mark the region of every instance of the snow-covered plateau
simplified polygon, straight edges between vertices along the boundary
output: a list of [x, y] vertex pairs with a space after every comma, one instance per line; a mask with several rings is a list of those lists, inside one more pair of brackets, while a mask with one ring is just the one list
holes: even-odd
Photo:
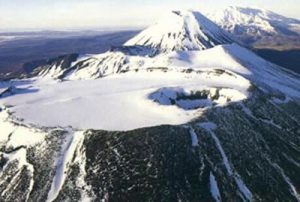
[[[6, 105], [11, 106], [9, 109], [16, 117], [21, 118], [26, 122], [42, 126], [52, 127], [59, 126], [67, 127], [71, 126], [78, 129], [130, 130], [132, 129], [165, 124], [182, 124], [187, 122], [200, 115], [202, 110], [209, 106], [204, 106], [191, 110], [186, 110], [176, 106], [165, 106], [150, 99], [149, 95], [159, 90], [165, 93], [164, 87], [175, 87], [187, 92], [195, 91], [201, 92], [207, 89], [215, 89], [219, 88], [220, 96], [218, 104], [222, 105], [232, 101], [239, 101], [247, 98], [249, 88], [250, 84], [247, 80], [224, 73], [220, 75], [213, 71], [209, 71], [201, 73], [164, 72], [160, 70], [149, 72], [141, 70], [140, 72], [132, 72], [123, 74], [119, 74], [95, 80], [70, 81], [49, 83], [42, 81], [29, 81], [29, 84], [20, 82], [17, 89], [23, 89], [24, 93], [20, 90], [16, 90], [16, 94], [1, 99], [1, 105]], [[210, 101], [210, 98], [200, 98], [193, 100], [197, 102]], [[193, 101], [186, 98], [186, 105], [192, 105]], [[174, 99], [179, 92], [173, 89]], [[25, 93], [30, 90], [34, 93]], [[14, 85], [13, 82], [9, 85]]]

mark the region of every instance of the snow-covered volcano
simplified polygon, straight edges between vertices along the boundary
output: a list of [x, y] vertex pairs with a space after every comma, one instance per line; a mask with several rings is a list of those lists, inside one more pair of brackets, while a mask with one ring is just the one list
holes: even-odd
[[167, 14], [154, 25], [150, 27], [143, 31], [135, 37], [128, 41], [124, 46], [134, 46], [138, 45], [152, 48], [160, 52], [172, 51], [177, 50], [202, 50], [213, 47], [220, 44], [224, 44], [233, 42], [233, 39], [224, 31], [200, 13], [195, 11], [173, 11]]
[[299, 46], [300, 32], [300, 20], [295, 19], [286, 17], [268, 10], [253, 8], [247, 8], [231, 6], [224, 9], [217, 10], [208, 14], [208, 18], [225, 30], [233, 34], [238, 38], [247, 42], [261, 43], [265, 45], [263, 46], [269, 47], [276, 44], [274, 43], [282, 44], [290, 47], [290, 43]]
[[[183, 201], [300, 201], [299, 187], [300, 163], [300, 102], [300, 75], [285, 70], [261, 58], [237, 44], [222, 44], [231, 42], [230, 38], [214, 24], [197, 12], [173, 12], [169, 18], [146, 30], [121, 47], [115, 48], [105, 54], [79, 56], [75, 55], [62, 57], [36, 69], [27, 79], [0, 82], [0, 196], [3, 201]], [[153, 49], [163, 54], [153, 54]]]
[[300, 33], [299, 31], [300, 21], [296, 19], [288, 18], [270, 11], [261, 9], [236, 7], [232, 6], [221, 10], [219, 10], [214, 13], [209, 14], [208, 17], [224, 29], [232, 33], [236, 34], [240, 34], [245, 33], [254, 35], [273, 34], [278, 34], [297, 35]]

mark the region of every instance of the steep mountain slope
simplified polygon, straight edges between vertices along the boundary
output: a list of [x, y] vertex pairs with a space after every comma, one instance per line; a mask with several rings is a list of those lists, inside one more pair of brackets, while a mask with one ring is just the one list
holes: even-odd
[[[176, 37], [165, 43], [169, 46], [153, 46], [146, 44], [131, 44], [115, 48], [104, 54], [82, 56], [73, 58], [61, 58], [56, 62], [52, 62], [31, 78], [0, 83], [0, 199], [4, 201], [173, 201], [300, 201], [300, 75], [285, 70], [259, 57], [250, 51], [236, 44], [217, 45], [204, 51], [194, 43], [184, 43], [191, 39], [186, 35], [183, 43], [179, 43]], [[178, 24], [178, 11], [173, 14], [176, 30], [182, 30], [182, 24]], [[219, 36], [219, 29], [206, 29], [213, 36]], [[202, 27], [201, 23], [195, 27]]]
[[231, 6], [231, 7], [208, 14], [208, 18], [213, 21], [221, 27], [244, 41], [252, 43], [256, 46], [266, 46], [264, 47], [281, 46], [286, 45], [285, 49], [286, 48], [295, 48], [300, 47], [299, 41], [300, 35], [300, 21], [296, 19], [288, 18], [270, 11], [258, 9], [250, 8], [235, 7]]
[[164, 52], [178, 50], [202, 50], [213, 47], [213, 46], [226, 43], [231, 43], [233, 40], [227, 33], [223, 31], [217, 26], [199, 12], [187, 11], [175, 11], [168, 13], [165, 17], [158, 21], [155, 25], [151, 26], [139, 34], [128, 41], [124, 46], [133, 46], [137, 45], [149, 47], [154, 49], [160, 52]]

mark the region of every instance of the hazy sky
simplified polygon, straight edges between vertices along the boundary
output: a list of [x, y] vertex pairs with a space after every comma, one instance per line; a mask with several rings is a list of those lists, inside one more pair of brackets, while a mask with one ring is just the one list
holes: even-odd
[[197, 10], [197, 9], [204, 10], [223, 7], [231, 5], [248, 6], [268, 9], [290, 17], [300, 18], [300, 0], [252, 0], [250, 1], [240, 0], [155, 0], [0, 0], [0, 30], [9, 29], [13, 30], [20, 29], [53, 29], [76, 28], [111, 27], [137, 27], [146, 26], [154, 22], [162, 13], [172, 9], [187, 9], [191, 8]]

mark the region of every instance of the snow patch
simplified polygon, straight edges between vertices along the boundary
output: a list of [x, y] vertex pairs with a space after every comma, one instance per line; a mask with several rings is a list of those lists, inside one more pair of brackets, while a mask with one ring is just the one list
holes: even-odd
[[210, 131], [211, 130], [215, 130], [217, 127], [215, 123], [211, 122], [201, 122], [203, 123], [198, 123], [198, 126], [205, 129], [206, 130]]
[[11, 133], [15, 130], [16, 126], [12, 123], [9, 121], [8, 120], [9, 116], [7, 112], [5, 111], [0, 111], [0, 125], [1, 131], [0, 140], [0, 144], [2, 144], [6, 142], [6, 140], [7, 142], [10, 134], [11, 136]]
[[274, 163], [272, 163], [268, 158], [268, 160], [271, 164], [281, 175], [285, 181], [289, 186], [290, 190], [293, 195], [297, 200], [298, 202], [300, 201], [300, 197], [299, 193], [298, 193], [296, 188], [292, 183], [289, 177], [285, 174], [283, 170], [278, 164]]
[[214, 132], [210, 131], [211, 134], [213, 139], [214, 139], [216, 145], [222, 157], [223, 161], [224, 164], [226, 169], [229, 176], [232, 176], [233, 174], [232, 168], [231, 167], [229, 163], [229, 161], [226, 154], [225, 153], [218, 138], [215, 134]]
[[286, 104], [291, 101], [291, 98], [287, 97], [283, 98], [285, 99], [274, 98], [273, 97], [271, 101], [275, 103], [276, 104]]
[[239, 190], [247, 200], [248, 201], [252, 201], [253, 196], [249, 189], [248, 188], [242, 180], [238, 174], [237, 173], [234, 177], [236, 183], [239, 189]]
[[17, 162], [16, 166], [16, 173], [6, 188], [1, 194], [1, 196], [5, 195], [7, 191], [12, 190], [15, 185], [15, 180], [17, 180], [23, 169], [25, 166], [30, 175], [30, 183], [28, 188], [28, 192], [26, 198], [28, 199], [34, 184], [33, 175], [34, 177], [34, 169], [33, 165], [28, 162], [27, 159], [27, 153], [26, 148], [22, 148], [22, 147], [17, 150], [10, 153], [2, 153], [4, 158], [7, 160], [6, 164], [5, 164], [0, 173], [0, 176], [4, 173], [7, 168], [8, 165], [12, 163]]
[[214, 132], [212, 130], [216, 129], [215, 124], [213, 124], [208, 122], [206, 123], [200, 123], [199, 126], [203, 128], [209, 132], [214, 140], [217, 147], [222, 157], [224, 165], [227, 171], [228, 175], [233, 177], [239, 189], [239, 190], [248, 201], [251, 201], [253, 196], [252, 195], [252, 194], [241, 178], [237, 173], [233, 173], [233, 169], [230, 165], [228, 158], [218, 138]]
[[86, 160], [85, 147], [83, 147], [84, 136], [78, 141], [76, 148], [76, 150], [74, 156], [75, 156], [73, 164], [78, 164], [79, 168], [79, 174], [76, 180], [76, 186], [81, 188], [81, 201], [84, 202], [89, 202], [95, 200], [96, 197], [91, 194], [93, 193], [92, 190], [91, 185], [87, 185], [85, 178], [87, 174], [86, 171]]
[[17, 126], [11, 134], [7, 143], [7, 147], [11, 147], [15, 148], [19, 146], [33, 146], [43, 142], [45, 140], [46, 134], [46, 133], [41, 132], [34, 128], [32, 128], [21, 126]]
[[70, 132], [66, 137], [65, 142], [62, 146], [61, 155], [57, 158], [56, 163], [56, 170], [51, 187], [51, 188], [48, 194], [47, 202], [51, 202], [55, 200], [59, 194], [60, 191], [64, 183], [67, 176], [68, 169], [69, 167], [77, 147], [82, 140], [84, 136], [83, 137], [83, 132], [79, 131], [80, 132]]
[[210, 191], [212, 195], [212, 196], [216, 202], [221, 202], [221, 198], [220, 193], [217, 182], [215, 178], [215, 177], [211, 171], [210, 174], [210, 178], [209, 176], [210, 182]]
[[192, 146], [195, 147], [199, 146], [199, 140], [197, 135], [195, 131], [191, 126], [189, 129], [189, 130], [191, 137], [192, 142]]
[[247, 98], [247, 96], [242, 93], [238, 91], [233, 89], [213, 88], [203, 88], [198, 87], [198, 88], [194, 87], [190, 88], [174, 87], [165, 87], [151, 94], [149, 98], [162, 105], [175, 105], [182, 109], [189, 110], [194, 110], [192, 109], [211, 107], [217, 105], [224, 105], [230, 102], [236, 102]]
[[0, 144], [1, 144], [5, 143], [7, 147], [18, 148], [16, 147], [25, 146], [33, 146], [43, 142], [47, 134], [44, 132], [38, 129], [29, 126], [23, 125], [20, 123], [16, 123], [11, 116], [8, 111], [8, 110], [3, 108], [0, 112], [0, 129], [1, 127]]

